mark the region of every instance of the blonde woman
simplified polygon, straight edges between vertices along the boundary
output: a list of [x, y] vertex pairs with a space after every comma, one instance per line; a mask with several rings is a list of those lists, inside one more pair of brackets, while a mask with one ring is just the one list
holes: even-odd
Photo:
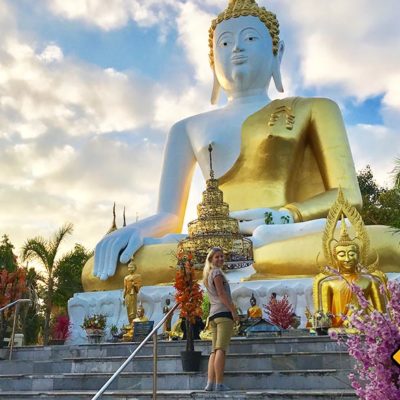
[[208, 252], [203, 273], [203, 283], [208, 292], [210, 303], [210, 307], [209, 322], [212, 333], [212, 351], [210, 355], [208, 366], [208, 379], [205, 391], [223, 391], [230, 390], [227, 386], [223, 384], [225, 361], [225, 357], [233, 331], [234, 321], [238, 320], [237, 312], [232, 300], [229, 284], [222, 270], [224, 263], [224, 256], [221, 248], [215, 247]]

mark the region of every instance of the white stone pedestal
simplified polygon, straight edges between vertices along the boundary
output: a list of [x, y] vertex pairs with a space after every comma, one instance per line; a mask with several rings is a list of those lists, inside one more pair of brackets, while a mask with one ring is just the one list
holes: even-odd
[[[276, 293], [279, 299], [286, 294], [297, 315], [301, 317], [301, 327], [304, 327], [306, 322], [304, 313], [307, 306], [313, 312], [312, 286], [313, 278], [256, 281], [240, 282], [243, 277], [251, 275], [254, 271], [252, 266], [241, 270], [228, 272], [227, 277], [230, 283], [233, 300], [244, 314], [250, 306], [249, 301], [252, 293], [257, 300], [257, 304], [262, 308], [268, 301], [272, 293]], [[113, 291], [78, 293], [68, 301], [68, 311], [72, 326], [72, 332], [68, 344], [83, 344], [88, 342], [85, 331], [80, 327], [86, 315], [103, 314], [107, 316], [107, 322], [106, 339], [110, 339], [109, 327], [116, 324], [119, 328], [128, 323], [126, 310], [122, 302], [122, 289]], [[138, 297], [138, 302], [142, 302], [147, 317], [157, 323], [162, 319], [163, 315], [162, 311], [166, 298], [170, 299], [173, 306], [175, 289], [171, 286], [148, 286], [141, 288]], [[388, 274], [389, 280], [400, 279], [400, 274]], [[173, 320], [173, 324], [178, 317], [179, 311], [176, 311]]]

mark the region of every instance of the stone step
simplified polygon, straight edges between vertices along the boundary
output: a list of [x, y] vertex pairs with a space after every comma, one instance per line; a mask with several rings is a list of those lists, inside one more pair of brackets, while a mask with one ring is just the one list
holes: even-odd
[[[232, 371], [255, 370], [286, 370], [327, 369], [332, 368], [351, 369], [353, 365], [352, 360], [347, 353], [331, 352], [324, 353], [292, 353], [270, 354], [264, 353], [250, 354], [228, 354], [226, 362], [226, 369]], [[105, 359], [97, 358], [90, 358], [72, 359], [71, 372], [83, 373], [88, 372], [112, 372], [116, 371], [126, 358], [119, 357]], [[160, 356], [158, 359], [158, 372], [178, 371], [182, 371], [181, 356]], [[139, 356], [126, 367], [125, 371], [130, 372], [135, 372], [152, 371], [153, 367], [153, 360], [152, 356]], [[208, 356], [202, 356], [201, 371], [207, 371]]]
[[[232, 338], [229, 353], [272, 353], [295, 352], [309, 352], [342, 351], [346, 350], [344, 346], [333, 341], [328, 337], [308, 336], [310, 337], [285, 337], [281, 338], [277, 337], [267, 338]], [[70, 357], [102, 357], [117, 356], [128, 357], [134, 350], [139, 343], [105, 343], [94, 345], [36, 346], [15, 348], [13, 355], [13, 360], [28, 360], [33, 361], [60, 360]], [[160, 341], [158, 345], [158, 355], [179, 355], [181, 351], [185, 349], [185, 341]], [[210, 352], [211, 343], [208, 341], [195, 341], [195, 349], [200, 350], [207, 354]], [[142, 355], [152, 355], [152, 344], [150, 343], [143, 347], [140, 353]], [[0, 358], [8, 358], [8, 349], [0, 349]]]
[[[299, 352], [297, 353], [250, 353], [228, 354], [227, 358], [226, 369], [233, 371], [248, 370], [252, 369], [257, 370], [315, 369], [339, 368], [350, 369], [353, 365], [352, 360], [346, 352]], [[43, 374], [101, 372], [115, 372], [127, 357], [113, 356], [111, 357], [76, 357], [66, 358], [61, 361], [36, 361], [28, 363], [24, 360], [4, 361], [0, 363], [1, 370], [9, 374]], [[158, 356], [158, 371], [162, 372], [175, 371], [182, 371], [180, 355]], [[151, 372], [153, 367], [153, 356], [138, 356], [125, 368], [126, 372]], [[204, 372], [207, 368], [208, 355], [203, 355], [202, 360], [202, 369]]]
[[[157, 400], [218, 400], [222, 399], [243, 400], [273, 400], [275, 399], [284, 400], [356, 400], [357, 397], [352, 390], [276, 390], [254, 391], [234, 391], [222, 393], [185, 391], [158, 391], [157, 396]], [[0, 400], [30, 400], [39, 398], [49, 400], [90, 400], [94, 395], [96, 391], [43, 391], [23, 392], [19, 391], [17, 392], [0, 392]], [[152, 400], [152, 392], [148, 391], [108, 391], [100, 398], [103, 400]]]
[[[227, 385], [236, 390], [266, 390], [270, 388], [279, 389], [289, 389], [293, 390], [302, 389], [314, 390], [321, 389], [349, 389], [349, 382], [347, 377], [350, 370], [324, 369], [316, 370], [279, 370], [245, 371], [226, 371], [225, 376], [225, 381]], [[46, 375], [42, 374], [28, 375], [20, 374], [0, 375], [0, 391], [19, 391], [24, 390], [28, 391], [67, 390], [72, 388], [76, 390], [98, 390], [111, 375], [106, 373], [66, 373], [54, 375]], [[201, 390], [204, 386], [206, 378], [205, 373], [158, 372], [158, 386], [160, 390]], [[152, 373], [138, 372], [123, 372], [120, 376], [109, 388], [116, 390], [150, 390], [152, 386]]]

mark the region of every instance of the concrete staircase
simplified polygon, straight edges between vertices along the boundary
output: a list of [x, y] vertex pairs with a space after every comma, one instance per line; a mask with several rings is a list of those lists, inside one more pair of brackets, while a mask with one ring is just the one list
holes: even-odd
[[[196, 342], [196, 350], [203, 350], [202, 373], [184, 373], [181, 368], [180, 351], [184, 349], [184, 342], [159, 342], [158, 381], [158, 400], [216, 399], [300, 399], [304, 400], [325, 399], [357, 399], [349, 384], [347, 376], [352, 367], [352, 363], [345, 349], [326, 337], [284, 337], [282, 338], [233, 339], [227, 361], [225, 383], [232, 388], [233, 392], [217, 393], [207, 393], [203, 391], [206, 381], [207, 360], [210, 349], [210, 342]], [[135, 349], [137, 344], [113, 344], [34, 347], [16, 348], [12, 361], [0, 360], [0, 399], [17, 400], [37, 399], [82, 400], [91, 399], [94, 394], [131, 353]], [[152, 400], [152, 344], [143, 347], [140, 354], [111, 386], [102, 399], [127, 400]], [[0, 357], [7, 358], [7, 350], [0, 350]]]

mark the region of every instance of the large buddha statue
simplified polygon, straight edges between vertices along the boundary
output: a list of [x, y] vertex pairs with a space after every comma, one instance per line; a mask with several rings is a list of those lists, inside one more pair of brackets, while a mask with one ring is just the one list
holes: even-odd
[[[223, 107], [179, 121], [172, 127], [167, 139], [161, 178], [157, 214], [106, 235], [96, 246], [95, 257], [88, 262], [83, 272], [83, 283], [85, 291], [121, 288], [126, 271], [126, 264], [133, 255], [144, 285], [170, 282], [173, 278], [171, 252], [175, 251], [178, 239], [172, 235], [181, 232], [194, 169], [197, 162], [206, 178], [209, 172], [208, 147], [211, 142], [214, 150], [214, 171], [231, 211], [231, 216], [239, 220], [241, 232], [249, 235], [254, 244], [255, 278], [307, 276], [315, 276], [315, 252], [319, 247], [327, 213], [341, 186], [352, 205], [361, 208], [361, 197], [347, 137], [340, 110], [334, 102], [328, 99], [295, 97], [271, 101], [267, 94], [267, 89], [272, 79], [278, 91], [283, 91], [280, 68], [285, 47], [279, 36], [279, 25], [275, 15], [252, 0], [231, 0], [225, 10], [213, 21], [209, 32], [210, 62], [214, 80], [211, 99], [215, 105], [221, 88], [226, 94], [229, 101]], [[400, 253], [396, 240], [385, 227], [372, 227], [369, 234], [379, 254], [382, 267], [387, 272], [400, 270]]]
[[[378, 260], [370, 265], [366, 264], [370, 246], [368, 235], [360, 215], [346, 200], [340, 190], [337, 201], [333, 205], [328, 215], [327, 222], [323, 238], [323, 245], [325, 256], [329, 261], [330, 268], [325, 267], [322, 272], [314, 278], [313, 290], [314, 306], [315, 311], [333, 315], [332, 327], [337, 328], [346, 326], [346, 318], [353, 312], [352, 307], [359, 308], [357, 296], [353, 291], [352, 284], [361, 289], [365, 298], [369, 303], [371, 308], [381, 312], [385, 311], [387, 299], [385, 295], [381, 293], [380, 286], [386, 284], [387, 276], [378, 269]], [[351, 239], [344, 217], [347, 217], [355, 232], [355, 237]], [[341, 219], [341, 226], [339, 238], [335, 238], [336, 225]]]

